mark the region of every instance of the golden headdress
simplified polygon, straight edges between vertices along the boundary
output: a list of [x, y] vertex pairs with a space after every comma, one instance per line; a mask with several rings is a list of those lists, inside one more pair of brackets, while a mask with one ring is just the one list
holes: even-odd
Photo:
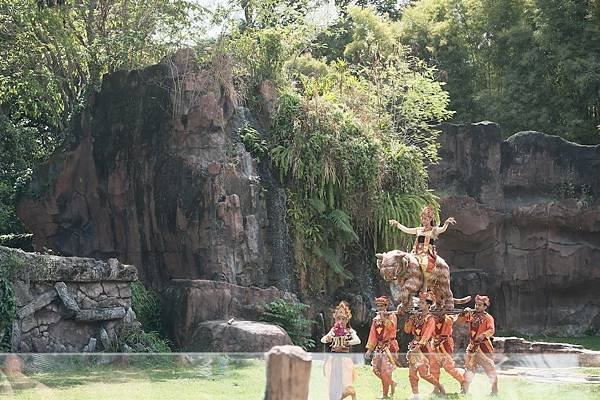
[[347, 302], [343, 301], [340, 301], [340, 302], [336, 308], [335, 308], [333, 316], [334, 316], [334, 319], [343, 318], [344, 318], [348, 321], [350, 321], [352, 314], [349, 306]]
[[475, 298], [476, 303], [478, 301], [484, 303], [486, 307], [490, 305], [490, 300], [488, 296], [481, 295], [477, 294]]
[[430, 217], [433, 221], [435, 218], [435, 209], [433, 205], [431, 204], [429, 204], [424, 207], [423, 208], [420, 215], [422, 216], [426, 215]]

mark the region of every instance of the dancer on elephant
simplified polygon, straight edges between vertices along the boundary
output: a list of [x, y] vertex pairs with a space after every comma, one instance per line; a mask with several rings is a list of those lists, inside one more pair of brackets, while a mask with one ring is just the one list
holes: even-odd
[[466, 393], [478, 367], [481, 366], [484, 370], [491, 382], [491, 395], [494, 396], [498, 394], [498, 379], [495, 367], [494, 358], [494, 350], [491, 339], [495, 332], [494, 319], [486, 310], [490, 304], [490, 300], [488, 296], [477, 295], [475, 299], [475, 310], [471, 310], [467, 309], [458, 316], [457, 322], [462, 323], [467, 323], [469, 327], [470, 342], [467, 348], [467, 356], [465, 361], [464, 392]]
[[457, 223], [453, 217], [448, 218], [442, 226], [437, 226], [435, 222], [435, 209], [431, 204], [424, 207], [420, 213], [421, 227], [409, 228], [401, 224], [397, 221], [393, 219], [389, 220], [389, 224], [396, 227], [406, 234], [417, 235], [413, 247], [412, 252], [417, 258], [424, 277], [425, 286], [422, 291], [428, 291], [427, 285], [430, 279], [431, 274], [436, 265], [437, 257], [435, 242], [441, 234], [445, 232], [450, 224]]
[[371, 364], [375, 375], [381, 380], [383, 399], [389, 399], [388, 395], [394, 396], [396, 385], [392, 378], [393, 371], [397, 365], [397, 354], [399, 347], [396, 337], [397, 325], [397, 318], [395, 314], [391, 313], [387, 310], [390, 302], [386, 295], [375, 299], [377, 310], [377, 314], [373, 320], [371, 326], [368, 341], [366, 345], [367, 351], [364, 357], [368, 359], [373, 356]]
[[432, 342], [435, 331], [435, 323], [434, 316], [428, 311], [433, 302], [433, 300], [427, 292], [419, 292], [419, 309], [417, 313], [412, 313], [406, 320], [404, 328], [405, 333], [413, 335], [413, 340], [409, 343], [407, 355], [407, 359], [409, 368], [409, 380], [413, 395], [413, 399], [419, 399], [419, 376], [434, 386], [435, 392], [445, 396], [444, 387], [440, 384], [438, 379], [431, 374], [431, 369], [435, 368], [434, 364], [437, 363]]
[[459, 382], [462, 391], [464, 392], [464, 376], [457, 369], [453, 357], [454, 353], [454, 341], [452, 336], [454, 323], [457, 319], [459, 315], [453, 315], [443, 312], [434, 314], [435, 329], [434, 331], [433, 346], [436, 362], [431, 363], [430, 371], [434, 378], [439, 382], [441, 367], [455, 379]]
[[[354, 386], [354, 382], [356, 378], [356, 373], [353, 362], [351, 357], [343, 356], [341, 354], [328, 357], [324, 365], [324, 371], [328, 382], [329, 394], [329, 400], [342, 400], [350, 397], [354, 400], [356, 399], [356, 392]], [[349, 324], [352, 314], [349, 305], [345, 301], [341, 301], [335, 309], [333, 314], [334, 324], [330, 331], [321, 339], [321, 343], [330, 343], [331, 351], [335, 353], [348, 353], [351, 346], [360, 344], [360, 340], [356, 332]]]

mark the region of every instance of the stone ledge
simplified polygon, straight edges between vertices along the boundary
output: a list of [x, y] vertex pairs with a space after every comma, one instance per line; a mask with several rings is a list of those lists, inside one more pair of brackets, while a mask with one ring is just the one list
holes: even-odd
[[106, 262], [89, 258], [73, 257], [66, 257], [34, 253], [28, 253], [21, 250], [0, 246], [0, 264], [6, 262], [15, 264], [11, 272], [14, 278], [20, 280], [42, 282], [46, 281], [53, 282], [61, 281], [66, 282], [99, 282], [118, 281], [129, 282], [137, 280], [137, 271], [134, 266], [122, 264], [116, 259], [110, 259]]

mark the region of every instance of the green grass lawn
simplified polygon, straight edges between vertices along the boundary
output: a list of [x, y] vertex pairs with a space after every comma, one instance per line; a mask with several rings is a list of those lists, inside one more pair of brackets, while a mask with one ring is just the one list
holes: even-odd
[[[24, 382], [12, 382], [12, 388], [7, 388], [7, 382], [0, 382], [0, 399], [71, 399], [75, 400], [132, 399], [169, 399], [220, 400], [263, 399], [265, 383], [265, 365], [263, 361], [256, 360], [230, 364], [218, 371], [213, 366], [188, 368], [123, 367], [119, 368], [110, 366], [30, 374]], [[507, 399], [547, 400], [569, 398], [580, 400], [600, 400], [600, 384], [555, 384], [530, 382], [518, 377], [500, 376], [500, 400]], [[380, 396], [380, 383], [367, 366], [359, 366], [356, 384], [358, 399], [374, 399]], [[313, 362], [310, 392], [310, 400], [327, 400], [326, 383], [320, 362]], [[489, 383], [484, 375], [476, 375], [470, 396], [452, 395], [448, 397], [468, 400], [486, 398], [489, 391]], [[397, 369], [394, 375], [398, 384], [395, 399], [406, 399], [410, 393], [406, 369]], [[443, 373], [442, 382], [449, 392], [458, 392], [459, 384]], [[424, 396], [433, 390], [427, 382], [421, 382], [421, 392]], [[600, 370], [587, 369], [586, 374], [598, 374]]]

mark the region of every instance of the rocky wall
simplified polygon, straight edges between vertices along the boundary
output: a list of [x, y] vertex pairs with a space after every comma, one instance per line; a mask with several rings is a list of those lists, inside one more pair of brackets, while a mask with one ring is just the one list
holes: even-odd
[[449, 263], [452, 273], [452, 285], [455, 296], [487, 292], [492, 298], [491, 312], [495, 317], [499, 331], [530, 334], [577, 335], [600, 331], [600, 207], [597, 200], [600, 192], [600, 146], [583, 146], [537, 132], [520, 132], [503, 141], [496, 123], [483, 122], [478, 124], [442, 125], [440, 164], [430, 170], [430, 184], [441, 197], [442, 217], [454, 216], [457, 221], [438, 241], [438, 252]]

